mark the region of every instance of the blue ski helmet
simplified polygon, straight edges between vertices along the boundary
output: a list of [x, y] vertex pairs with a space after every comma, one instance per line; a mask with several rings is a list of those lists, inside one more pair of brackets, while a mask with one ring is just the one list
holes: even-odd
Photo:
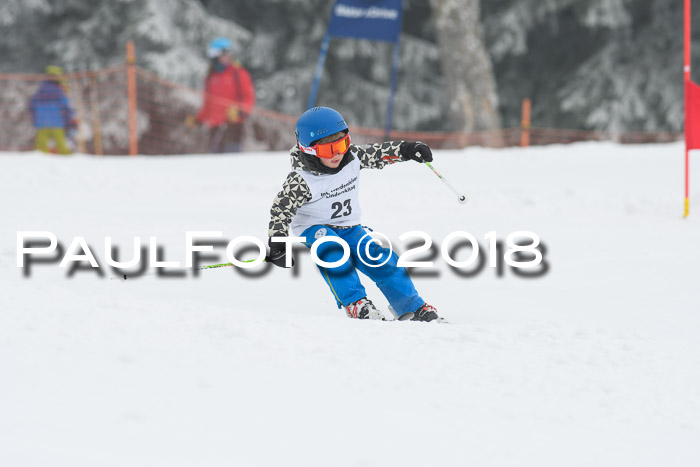
[[223, 51], [229, 50], [232, 48], [232, 44], [230, 40], [222, 37], [219, 37], [212, 40], [209, 44], [207, 51], [207, 56], [210, 58], [215, 58], [220, 56]]
[[296, 128], [296, 134], [299, 144], [309, 147], [312, 146], [314, 142], [325, 137], [341, 131], [348, 131], [348, 127], [340, 113], [333, 109], [328, 107], [313, 107], [302, 114], [297, 121]]

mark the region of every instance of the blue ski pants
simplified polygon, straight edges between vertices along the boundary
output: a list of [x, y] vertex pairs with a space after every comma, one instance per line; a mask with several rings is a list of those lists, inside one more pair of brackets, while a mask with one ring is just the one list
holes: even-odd
[[[415, 312], [424, 302], [417, 292], [405, 268], [397, 266], [398, 256], [387, 248], [381, 247], [375, 242], [370, 243], [368, 248], [369, 235], [363, 238], [368, 232], [360, 225], [344, 229], [330, 227], [323, 225], [315, 225], [305, 230], [302, 235], [305, 239], [305, 245], [310, 248], [313, 243], [326, 236], [335, 236], [345, 241], [350, 248], [350, 257], [343, 265], [333, 268], [318, 267], [336, 300], [338, 307], [346, 306], [366, 296], [366, 292], [357, 272], [361, 272], [375, 282], [390, 304], [399, 316], [409, 312]], [[343, 254], [343, 248], [335, 242], [326, 242], [319, 245], [316, 253], [320, 260], [331, 263], [341, 260]], [[385, 261], [384, 265], [378, 265]]]

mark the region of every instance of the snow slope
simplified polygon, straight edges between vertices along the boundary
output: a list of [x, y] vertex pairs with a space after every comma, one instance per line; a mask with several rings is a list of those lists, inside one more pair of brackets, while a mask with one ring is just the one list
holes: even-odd
[[[473, 277], [461, 277], [436, 258], [437, 277], [415, 277], [417, 290], [454, 324], [351, 322], [338, 310], [307, 253], [300, 255], [298, 273], [274, 268], [257, 277], [247, 277], [234, 267], [203, 271], [198, 277], [164, 278], [153, 275], [118, 281], [104, 263], [104, 235], [110, 235], [126, 257], [131, 256], [133, 236], [156, 236], [169, 261], [183, 261], [186, 230], [221, 230], [227, 240], [246, 234], [265, 240], [269, 207], [289, 168], [286, 154], [135, 158], [59, 157], [28, 153], [0, 153], [1, 218], [0, 241], [0, 466], [280, 466], [420, 466], [621, 466], [695, 466], [700, 452], [700, 295], [698, 285], [700, 223], [697, 211], [682, 220], [682, 145], [636, 146], [590, 143], [573, 145], [499, 150], [477, 149], [437, 152], [434, 166], [471, 197], [463, 206], [430, 171], [413, 162], [362, 173], [363, 222], [395, 240], [405, 231], [424, 230], [439, 243], [450, 231], [467, 230], [479, 239], [492, 230], [503, 240], [511, 231], [530, 230], [541, 236], [550, 270], [542, 277], [528, 279], [486, 267]], [[103, 267], [103, 276], [81, 269], [70, 276], [55, 263], [33, 265], [28, 278], [16, 265], [17, 230], [50, 230], [66, 248], [74, 236], [84, 236]], [[376, 304], [387, 307], [377, 288], [367, 287]], [[700, 184], [700, 172], [694, 163], [691, 182]], [[696, 188], [690, 210], [700, 209]]]

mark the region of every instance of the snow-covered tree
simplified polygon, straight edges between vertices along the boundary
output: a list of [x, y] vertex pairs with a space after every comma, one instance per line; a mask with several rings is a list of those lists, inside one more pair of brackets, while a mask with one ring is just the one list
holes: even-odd
[[[506, 126], [516, 126], [519, 121], [521, 99], [533, 98], [533, 125], [563, 128], [583, 128], [613, 131], [681, 131], [683, 124], [682, 56], [683, 52], [683, 2], [667, 0], [590, 0], [583, 2], [575, 0], [502, 0], [483, 2], [483, 17], [489, 50], [494, 62], [498, 84], [502, 118]], [[700, 10], [696, 8], [693, 15], [693, 24], [700, 24]], [[700, 51], [694, 47], [694, 62], [700, 61]], [[700, 25], [694, 30], [700, 33]]]
[[491, 61], [483, 43], [479, 9], [479, 0], [432, 0], [443, 74], [446, 79], [450, 104], [449, 109], [454, 130], [467, 131], [495, 129], [500, 127], [496, 86]]
[[[679, 131], [683, 126], [682, 49], [683, 2], [664, 0], [406, 0], [393, 128], [411, 130], [448, 130], [456, 128], [491, 128], [500, 120], [506, 128], [519, 125], [521, 99], [528, 97], [533, 101], [533, 126], [630, 131]], [[234, 42], [234, 55], [251, 71], [261, 107], [293, 115], [305, 110], [319, 49], [330, 16], [331, 0], [3, 0], [0, 4], [0, 72], [40, 72], [47, 63], [61, 65], [70, 71], [97, 68], [124, 62], [124, 45], [130, 39], [136, 42], [138, 64], [176, 82], [200, 89], [207, 68], [206, 43], [215, 36], [227, 36]], [[392, 44], [333, 38], [316, 102], [338, 107], [352, 124], [379, 127], [384, 126], [391, 68]], [[694, 8], [693, 24], [700, 38], [700, 8]], [[456, 113], [461, 112], [464, 124], [453, 124]], [[694, 63], [700, 61], [700, 47], [694, 47]], [[479, 44], [481, 27], [488, 57]], [[490, 80], [489, 57], [497, 86]], [[470, 101], [466, 96], [480, 96], [481, 102]], [[488, 107], [498, 108], [498, 115]]]

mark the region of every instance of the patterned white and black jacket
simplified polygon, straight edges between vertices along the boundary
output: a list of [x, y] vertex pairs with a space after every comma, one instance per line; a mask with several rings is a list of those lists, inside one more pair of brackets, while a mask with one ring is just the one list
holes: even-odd
[[[299, 148], [295, 146], [290, 152], [293, 171], [288, 174], [281, 190], [274, 199], [270, 212], [271, 217], [268, 233], [270, 237], [281, 236], [288, 236], [290, 227], [295, 216], [300, 208], [314, 199], [314, 194], [307, 180], [313, 180], [317, 177], [328, 177], [328, 174], [312, 168], [304, 159], [314, 162], [315, 156], [308, 156], [300, 152]], [[372, 145], [357, 145], [351, 144], [346, 156], [347, 160], [343, 159], [343, 166], [352, 166], [354, 158], [359, 162], [359, 169], [381, 169], [388, 165], [408, 160], [402, 156], [401, 149], [402, 141], [390, 141]]]

